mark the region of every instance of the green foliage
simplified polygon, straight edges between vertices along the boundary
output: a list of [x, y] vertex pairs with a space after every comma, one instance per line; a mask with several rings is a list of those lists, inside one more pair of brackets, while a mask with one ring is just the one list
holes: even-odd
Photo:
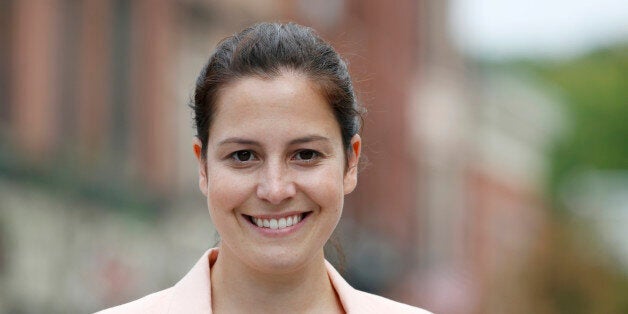
[[566, 126], [565, 133], [558, 138], [550, 152], [551, 166], [548, 181], [549, 195], [554, 198], [554, 210], [550, 216], [548, 232], [532, 266], [533, 274], [529, 277], [533, 287], [532, 292], [544, 313], [628, 313], [628, 277], [618, 261], [605, 249], [590, 225], [574, 216], [572, 212], [564, 210], [557, 198], [560, 188], [571, 175], [581, 170], [602, 170], [623, 171], [628, 170], [628, 43], [595, 51], [583, 56], [569, 60], [553, 61], [526, 60], [497, 65], [508, 70], [530, 72], [544, 84], [560, 92]]
[[579, 58], [559, 63], [533, 63], [528, 65], [544, 81], [556, 87], [563, 93], [566, 106], [564, 110], [569, 126], [568, 132], [558, 141], [552, 154], [552, 172], [550, 176], [550, 189], [554, 193], [568, 174], [576, 169], [621, 170], [628, 170], [628, 45], [621, 45], [600, 50]]

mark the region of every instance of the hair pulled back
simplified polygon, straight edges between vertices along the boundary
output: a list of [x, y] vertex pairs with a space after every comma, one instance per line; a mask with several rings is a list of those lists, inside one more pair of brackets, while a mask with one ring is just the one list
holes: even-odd
[[357, 103], [351, 79], [346, 64], [335, 50], [328, 43], [321, 39], [313, 29], [293, 23], [259, 23], [245, 29], [239, 33], [224, 39], [220, 42], [197, 78], [193, 105], [194, 119], [197, 135], [202, 144], [202, 158], [205, 160], [210, 127], [215, 110], [215, 106], [221, 89], [239, 79], [252, 76], [266, 79], [277, 77], [287, 70], [302, 73], [315, 83], [331, 107], [339, 125], [345, 150], [349, 150], [351, 137], [360, 131], [362, 110]]

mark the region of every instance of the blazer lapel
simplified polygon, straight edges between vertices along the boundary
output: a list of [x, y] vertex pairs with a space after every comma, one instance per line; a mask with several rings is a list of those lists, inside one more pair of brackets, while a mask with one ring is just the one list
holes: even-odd
[[212, 312], [211, 299], [210, 260], [215, 257], [218, 252], [215, 248], [207, 251], [186, 275], [173, 288], [171, 303], [167, 313], [187, 313], [191, 314], [202, 313], [206, 314]]
[[369, 313], [371, 312], [368, 306], [364, 306], [363, 301], [368, 301], [363, 299], [356, 289], [350, 286], [345, 280], [329, 262], [325, 260], [326, 267], [332, 284], [341, 302], [346, 313]]

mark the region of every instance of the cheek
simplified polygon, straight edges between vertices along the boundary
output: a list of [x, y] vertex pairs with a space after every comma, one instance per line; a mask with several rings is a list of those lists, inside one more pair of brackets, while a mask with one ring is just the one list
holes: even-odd
[[234, 174], [233, 173], [223, 169], [208, 172], [208, 205], [210, 212], [213, 212], [213, 215], [218, 215], [230, 212], [240, 204], [241, 204], [247, 199], [251, 192], [252, 188], [252, 180], [246, 176]]
[[344, 198], [343, 188], [343, 180], [342, 173], [335, 169], [325, 169], [323, 168], [318, 171], [302, 176], [300, 187], [315, 202], [324, 210], [331, 211], [341, 211]]

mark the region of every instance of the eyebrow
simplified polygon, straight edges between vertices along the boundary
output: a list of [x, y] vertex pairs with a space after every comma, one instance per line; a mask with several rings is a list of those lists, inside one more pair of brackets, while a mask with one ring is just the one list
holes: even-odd
[[[251, 145], [256, 146], [261, 146], [261, 144], [257, 141], [244, 138], [236, 137], [230, 137], [219, 142], [218, 145], [233, 144]], [[312, 142], [319, 141], [329, 142], [331, 140], [327, 137], [316, 135], [310, 135], [294, 139], [289, 142], [289, 145], [308, 143]]]
[[290, 145], [308, 143], [312, 142], [319, 141], [329, 142], [331, 140], [329, 138], [317, 135], [311, 135], [299, 138], [290, 141], [289, 143]]
[[218, 145], [233, 144], [253, 145], [257, 145], [258, 146], [260, 145], [259, 142], [242, 138], [236, 137], [232, 137], [223, 140], [218, 143]]

